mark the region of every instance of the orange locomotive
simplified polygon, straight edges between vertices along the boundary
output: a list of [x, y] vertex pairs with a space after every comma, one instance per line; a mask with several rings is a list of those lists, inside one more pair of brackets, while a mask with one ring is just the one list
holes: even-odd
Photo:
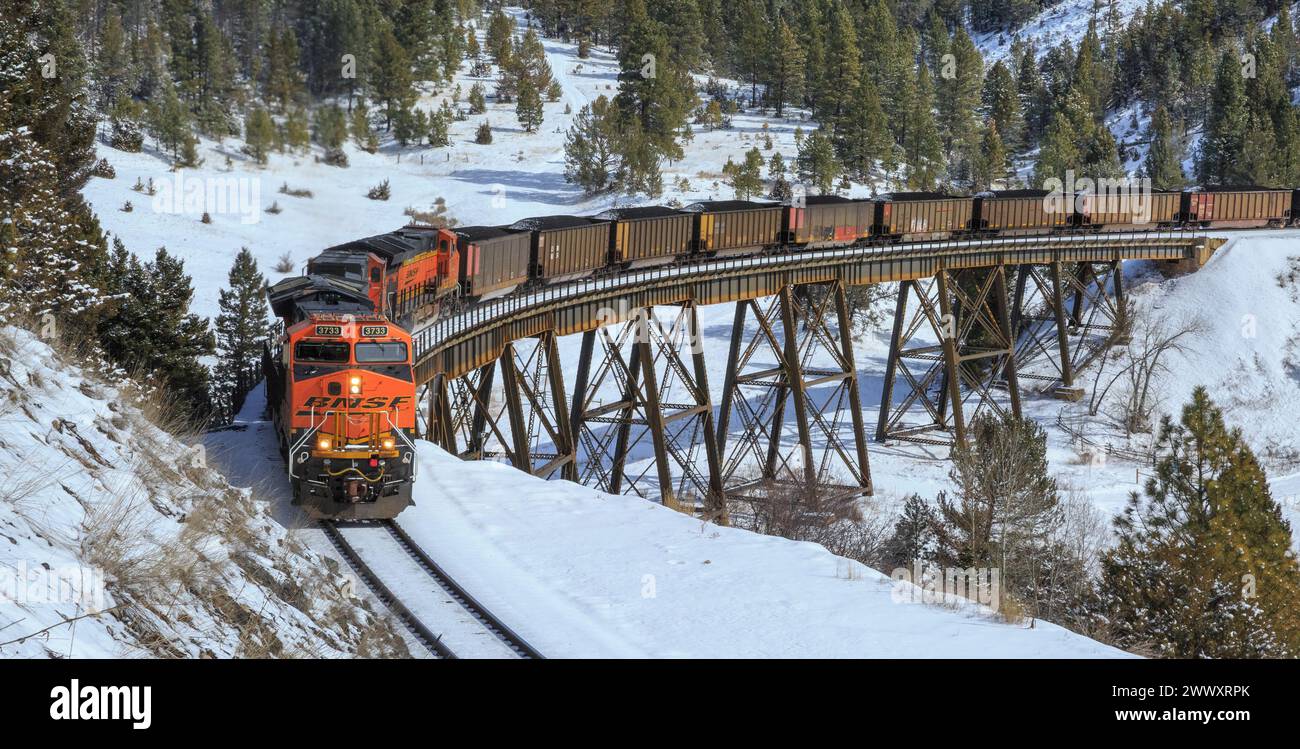
[[397, 322], [410, 326], [436, 315], [439, 305], [457, 289], [455, 236], [445, 230], [412, 227], [405, 230], [329, 248], [308, 262], [306, 275], [280, 281], [267, 291], [274, 312], [280, 320], [274, 340], [268, 343], [263, 356], [268, 402], [292, 485], [294, 502], [314, 518], [363, 520], [392, 518], [409, 505], [416, 473], [417, 402], [410, 333]]

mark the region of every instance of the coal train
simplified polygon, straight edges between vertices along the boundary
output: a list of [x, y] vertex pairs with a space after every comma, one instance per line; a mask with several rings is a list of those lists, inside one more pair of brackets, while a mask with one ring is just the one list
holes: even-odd
[[267, 291], [279, 323], [263, 354], [269, 405], [293, 487], [294, 500], [314, 518], [389, 519], [409, 505], [415, 476], [416, 394], [410, 333], [453, 308], [530, 288], [699, 258], [750, 255], [778, 251], [936, 240], [1192, 228], [1286, 227], [1300, 220], [1300, 189], [1218, 187], [1176, 192], [1149, 192], [1134, 199], [1086, 193], [1062, 204], [1043, 190], [993, 191], [970, 197], [920, 192], [897, 193], [866, 199], [814, 195], [788, 204], [733, 200], [698, 202], [681, 209], [657, 206], [613, 209], [594, 216], [546, 216], [525, 219], [506, 226], [439, 227], [413, 226], [331, 247], [309, 261], [304, 276], [282, 280]]

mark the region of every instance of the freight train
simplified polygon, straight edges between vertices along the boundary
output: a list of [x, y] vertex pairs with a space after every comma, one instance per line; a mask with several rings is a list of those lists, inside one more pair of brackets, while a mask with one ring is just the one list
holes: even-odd
[[425, 325], [450, 308], [506, 295], [518, 290], [687, 260], [819, 248], [954, 239], [1192, 228], [1285, 227], [1300, 219], [1300, 190], [1255, 187], [1216, 187], [1188, 191], [1147, 193], [1134, 200], [1085, 193], [1062, 207], [1046, 191], [1022, 190], [989, 192], [970, 197], [918, 192], [898, 193], [863, 199], [816, 195], [788, 204], [732, 200], [698, 202], [679, 209], [658, 206], [613, 209], [595, 216], [547, 216], [524, 219], [509, 225], [444, 228], [413, 226], [331, 247], [309, 261], [304, 276], [281, 280], [267, 292], [279, 324], [263, 355], [270, 407], [293, 488], [294, 498], [314, 518], [376, 519], [393, 517], [410, 503], [415, 476], [416, 396], [409, 331]]

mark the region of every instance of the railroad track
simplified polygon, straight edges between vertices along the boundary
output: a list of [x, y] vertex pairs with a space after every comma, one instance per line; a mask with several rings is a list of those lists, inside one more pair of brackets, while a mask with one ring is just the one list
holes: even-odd
[[[328, 521], [321, 524], [329, 539], [371, 590], [430, 652], [439, 658], [450, 659], [475, 656], [540, 659], [544, 657], [524, 639], [497, 618], [443, 570], [394, 520], [367, 523], [343, 524]], [[389, 546], [388, 555], [398, 551], [411, 573], [414, 566], [423, 571], [425, 580], [434, 582], [442, 595], [417, 602], [409, 591], [394, 590], [404, 586], [411, 589], [413, 581], [393, 579], [392, 586], [385, 582], [364, 557], [371, 556], [385, 544]], [[459, 607], [459, 616], [449, 618], [444, 608], [449, 601]], [[356, 529], [363, 532], [349, 541], [342, 529]], [[375, 536], [381, 531], [387, 541], [381, 542]], [[431, 612], [440, 622], [431, 621]]]

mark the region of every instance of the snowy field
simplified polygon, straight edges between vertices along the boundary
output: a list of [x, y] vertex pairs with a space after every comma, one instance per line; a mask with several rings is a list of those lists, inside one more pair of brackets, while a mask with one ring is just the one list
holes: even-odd
[[938, 605], [895, 601], [893, 580], [854, 561], [832, 555], [820, 546], [702, 523], [658, 505], [628, 497], [613, 497], [567, 482], [545, 482], [492, 462], [464, 463], [427, 443], [421, 443], [422, 475], [417, 487], [416, 503], [398, 521], [424, 548], [435, 549], [445, 570], [544, 654], [571, 657], [748, 657], [768, 658], [845, 657], [954, 658], [1117, 657], [1123, 653], [1047, 623], [1011, 625], [973, 604]]

